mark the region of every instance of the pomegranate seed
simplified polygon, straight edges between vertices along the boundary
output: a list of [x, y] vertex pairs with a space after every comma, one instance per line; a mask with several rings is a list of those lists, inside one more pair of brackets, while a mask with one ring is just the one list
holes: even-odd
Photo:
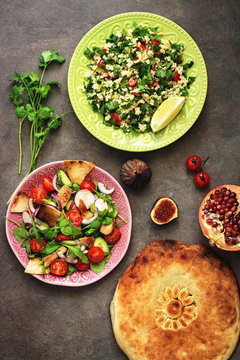
[[213, 193], [212, 195], [211, 193], [210, 198], [213, 199], [214, 195]]
[[221, 189], [221, 193], [225, 193], [227, 190], [228, 189], [224, 187]]
[[217, 208], [215, 205], [213, 208], [213, 212], [216, 212]]
[[232, 234], [226, 231], [224, 235], [226, 236], [224, 237], [228, 237]]
[[205, 205], [204, 208], [204, 209], [208, 210], [209, 209], [209, 205]]
[[228, 224], [230, 221], [230, 219], [226, 219], [225, 218], [224, 223]]
[[220, 192], [221, 191], [217, 190], [216, 189], [215, 194], [219, 194]]
[[233, 229], [229, 226], [227, 226], [226, 229], [227, 232], [231, 232], [232, 230]]
[[224, 209], [220, 209], [219, 213], [222, 214], [226, 213], [225, 212]]
[[231, 191], [230, 197], [232, 198], [236, 197], [236, 193], [232, 192]]
[[221, 209], [221, 205], [217, 205], [217, 209], [220, 210]]
[[225, 194], [228, 196], [232, 193], [231, 192], [230, 190], [227, 190]]
[[235, 199], [231, 197], [230, 198], [228, 201], [228, 203], [232, 204], [233, 203], [235, 202]]
[[235, 225], [237, 225], [237, 219], [236, 218], [232, 220], [232, 223]]
[[232, 239], [230, 238], [226, 238], [225, 241], [229, 246], [232, 242]]
[[235, 226], [234, 224], [233, 229], [237, 231], [238, 230], [238, 226], [236, 224]]
[[224, 201], [222, 201], [222, 205], [225, 205], [227, 203]]
[[236, 206], [233, 206], [231, 209], [232, 212], [235, 212], [237, 208]]
[[212, 212], [213, 211], [211, 207], [209, 210], [209, 212]]
[[237, 231], [233, 230], [232, 229], [232, 234], [233, 236], [237, 235]]
[[237, 237], [233, 237], [232, 240], [233, 245], [234, 244], [238, 244], [238, 240]]
[[217, 227], [218, 225], [218, 223], [214, 221], [212, 224], [213, 227]]
[[224, 220], [224, 215], [220, 215], [219, 219], [220, 221]]
[[234, 202], [233, 204], [234, 206], [238, 206], [238, 202]]
[[224, 198], [224, 202], [225, 200], [227, 202], [229, 198], [228, 196], [224, 196], [223, 200]]
[[232, 211], [229, 211], [225, 213], [226, 218], [227, 217], [231, 217], [232, 215]]
[[212, 220], [211, 219], [207, 219], [206, 222], [208, 224], [212, 224]]
[[204, 210], [204, 214], [208, 214], [208, 210]]

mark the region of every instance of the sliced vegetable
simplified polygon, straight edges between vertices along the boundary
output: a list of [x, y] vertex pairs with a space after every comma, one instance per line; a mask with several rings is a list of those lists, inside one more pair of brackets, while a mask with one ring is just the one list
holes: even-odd
[[42, 250], [46, 247], [46, 243], [44, 239], [38, 240], [35, 238], [33, 238], [30, 243], [30, 247], [32, 252], [36, 253], [41, 251]]
[[106, 189], [105, 185], [103, 183], [99, 182], [98, 183], [98, 187], [99, 191], [103, 193], [104, 194], [108, 194], [106, 195], [111, 194], [114, 192], [114, 188], [108, 189]]
[[90, 248], [87, 254], [87, 256], [89, 260], [90, 261], [94, 263], [98, 263], [102, 261], [104, 258], [104, 251], [99, 247], [94, 246]]
[[100, 211], [108, 210], [108, 206], [107, 202], [102, 199], [103, 198], [98, 198], [95, 202], [95, 207]]
[[72, 186], [72, 182], [67, 175], [63, 170], [58, 170], [57, 173], [58, 179], [61, 185], [65, 185], [70, 187]]
[[104, 237], [107, 243], [110, 244], [114, 244], [119, 241], [121, 237], [121, 233], [119, 229], [115, 227], [112, 232], [112, 233], [108, 234], [110, 235], [105, 235]]
[[51, 263], [50, 268], [50, 270], [52, 274], [61, 276], [65, 275], [68, 269], [68, 266], [66, 261], [62, 259], [56, 259]]
[[88, 191], [92, 192], [94, 191], [96, 187], [94, 183], [90, 180], [86, 180], [82, 182], [80, 186], [81, 190], [90, 190]]
[[43, 203], [42, 199], [46, 199], [47, 197], [47, 191], [43, 188], [38, 187], [34, 187], [31, 191], [30, 196], [33, 200], [34, 203], [37, 204], [43, 204]]
[[94, 195], [90, 192], [92, 191], [86, 190], [79, 190], [76, 194], [74, 200], [77, 207], [79, 207], [79, 201], [82, 200], [86, 206], [87, 209], [89, 209], [94, 202], [95, 200]]
[[108, 244], [102, 237], [98, 237], [95, 239], [94, 246], [95, 247], [100, 247], [104, 252], [104, 254], [105, 256], [109, 254], [110, 253], [110, 249]]
[[82, 222], [82, 218], [79, 211], [76, 209], [72, 209], [70, 210], [66, 213], [66, 217], [71, 221], [72, 225], [77, 226], [79, 226]]
[[49, 176], [45, 176], [42, 183], [43, 187], [48, 191], [54, 191], [53, 181], [51, 177]]

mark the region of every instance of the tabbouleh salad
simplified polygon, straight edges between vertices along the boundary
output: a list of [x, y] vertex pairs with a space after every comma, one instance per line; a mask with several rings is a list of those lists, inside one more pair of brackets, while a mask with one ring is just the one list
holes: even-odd
[[85, 48], [84, 55], [92, 61], [87, 66], [91, 69], [85, 73], [84, 78], [83, 91], [86, 92], [87, 98], [94, 111], [101, 113], [103, 116], [103, 123], [108, 126], [112, 126], [116, 129], [121, 127], [124, 132], [136, 131], [141, 133], [151, 131], [150, 122], [152, 115], [163, 101], [173, 96], [187, 96], [189, 87], [196, 77], [187, 77], [186, 70], [193, 65], [192, 61], [183, 64], [183, 45], [174, 43], [169, 40], [162, 39], [157, 27], [153, 28], [139, 25], [133, 22], [134, 28], [129, 30], [110, 35], [103, 47]]

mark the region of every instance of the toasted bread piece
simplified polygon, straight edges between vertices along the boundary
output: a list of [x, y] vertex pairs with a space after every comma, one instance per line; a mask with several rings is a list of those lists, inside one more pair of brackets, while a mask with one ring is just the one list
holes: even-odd
[[67, 204], [70, 198], [72, 193], [72, 189], [67, 186], [68, 185], [63, 185], [61, 189], [60, 190], [57, 195], [61, 203], [62, 207], [65, 207]]
[[45, 267], [47, 268], [54, 260], [58, 258], [57, 252], [59, 252], [59, 251], [63, 253], [65, 253], [67, 250], [68, 249], [63, 246], [61, 246], [61, 247], [51, 254], [46, 256], [46, 257], [43, 258], [43, 262]]
[[55, 208], [48, 205], [41, 205], [41, 206], [37, 214], [37, 218], [45, 222], [50, 226], [52, 227], [56, 226], [56, 223], [58, 218], [61, 214], [61, 212]]
[[80, 212], [83, 219], [87, 219], [87, 220], [91, 218], [92, 216], [93, 218], [93, 214], [89, 211], [88, 210], [86, 207], [86, 206], [83, 200], [81, 199], [79, 200], [79, 204], [78, 208]]
[[15, 196], [13, 204], [11, 208], [11, 213], [18, 213], [22, 212], [26, 210], [28, 210], [29, 197], [28, 196], [24, 191], [21, 191]]
[[77, 161], [73, 160], [65, 160], [64, 162], [66, 166], [66, 170], [71, 181], [76, 183], [81, 184], [82, 182], [89, 173], [94, 168], [95, 164], [94, 162], [80, 161], [82, 160]]
[[93, 247], [95, 240], [94, 236], [89, 236], [91, 237], [85, 237], [77, 239], [84, 245], [89, 248]]
[[111, 224], [107, 225], [102, 224], [100, 228], [100, 232], [105, 235], [108, 235], [113, 231], [115, 223], [115, 220], [113, 220]]
[[41, 274], [46, 274], [50, 273], [50, 270], [48, 269], [44, 269], [44, 267], [40, 257], [36, 257], [31, 259], [30, 259], [28, 264], [24, 272], [30, 274], [36, 274], [34, 275]]

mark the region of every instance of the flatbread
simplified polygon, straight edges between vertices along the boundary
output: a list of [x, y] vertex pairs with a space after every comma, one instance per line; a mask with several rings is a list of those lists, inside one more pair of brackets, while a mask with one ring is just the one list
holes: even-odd
[[84, 180], [85, 178], [95, 166], [95, 164], [94, 162], [90, 162], [79, 160], [64, 160], [64, 161], [66, 168], [67, 173], [71, 181], [76, 183], [81, 184]]
[[240, 302], [237, 282], [230, 268], [209, 249], [201, 245], [186, 245], [181, 242], [171, 240], [153, 241], [146, 247], [126, 270], [119, 280], [110, 308], [113, 330], [117, 343], [130, 360], [225, 360], [229, 359], [238, 342], [240, 327]]

